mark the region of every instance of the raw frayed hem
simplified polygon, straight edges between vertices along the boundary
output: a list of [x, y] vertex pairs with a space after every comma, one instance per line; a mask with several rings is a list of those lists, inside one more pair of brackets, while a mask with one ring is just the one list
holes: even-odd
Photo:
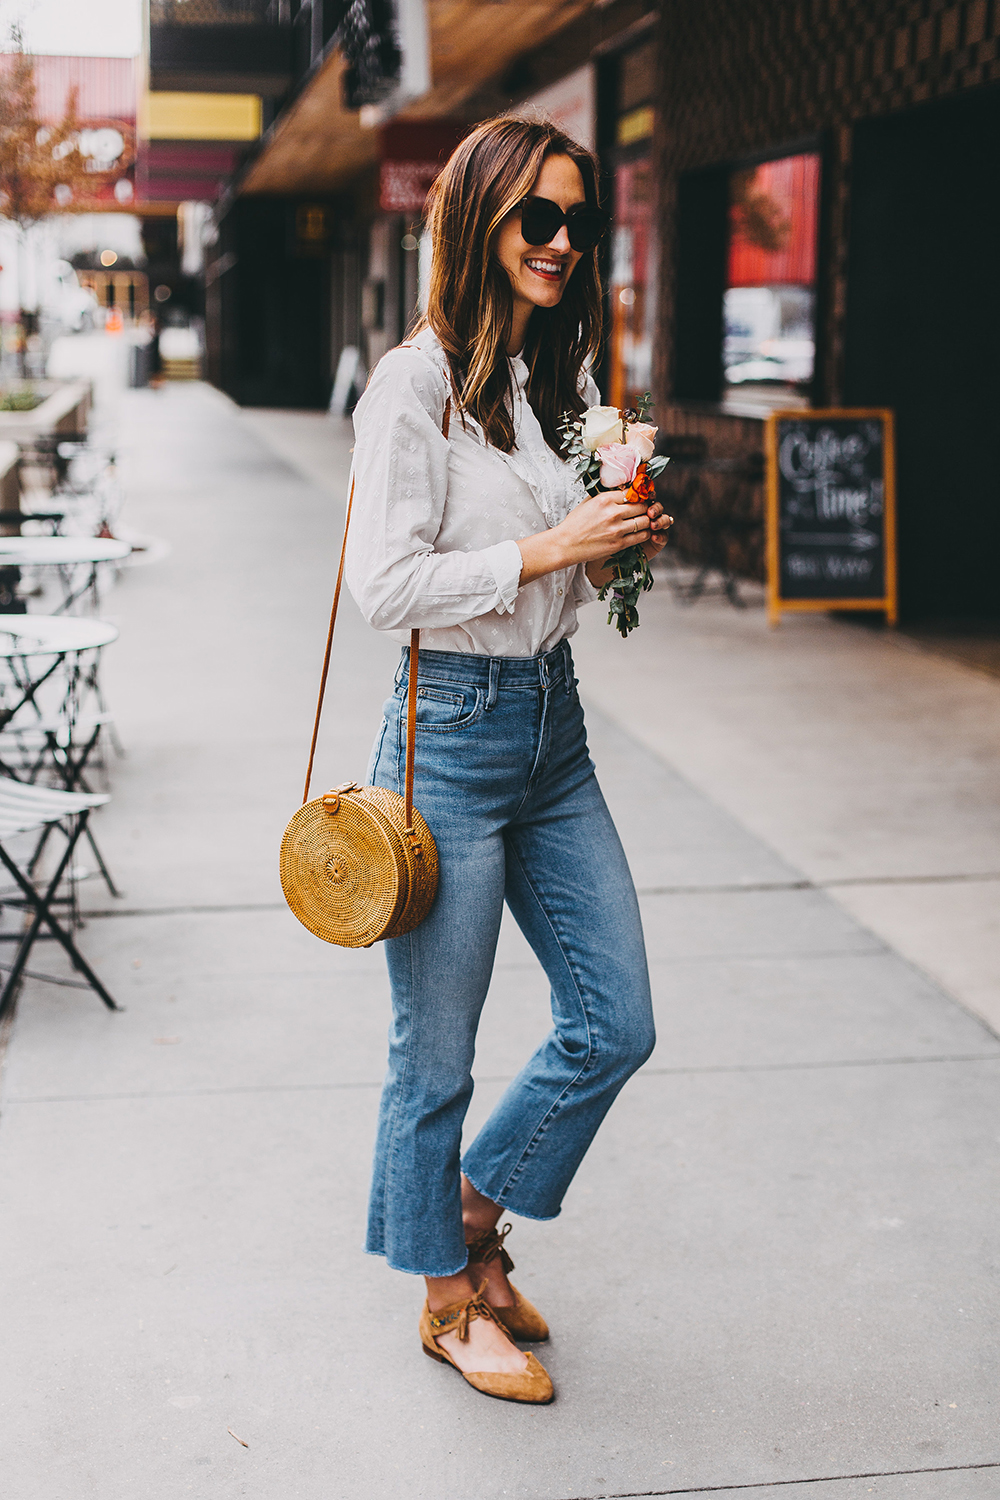
[[389, 1268], [401, 1273], [415, 1276], [436, 1278], [456, 1275], [465, 1270], [468, 1264], [468, 1258], [461, 1264], [451, 1269], [441, 1270], [414, 1269], [400, 1265], [391, 1260], [384, 1250], [373, 1250], [365, 1247], [364, 1253], [370, 1256], [383, 1258]]
[[497, 1204], [504, 1211], [535, 1222], [549, 1222], [557, 1218], [561, 1213], [561, 1205], [551, 1214], [536, 1214], [515, 1206], [506, 1201], [502, 1197], [496, 1198], [489, 1192], [485, 1191], [471, 1176], [464, 1163], [461, 1169], [463, 1174], [475, 1189], [482, 1196]]

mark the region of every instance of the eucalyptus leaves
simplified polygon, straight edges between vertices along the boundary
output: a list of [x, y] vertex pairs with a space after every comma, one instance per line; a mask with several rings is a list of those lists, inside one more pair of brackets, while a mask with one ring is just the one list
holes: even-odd
[[[637, 409], [620, 410], [613, 407], [593, 406], [580, 415], [566, 412], [560, 422], [564, 450], [590, 495], [613, 489], [624, 489], [629, 503], [649, 503], [655, 498], [653, 481], [670, 460], [653, 454], [656, 428], [645, 421], [652, 398], [648, 392], [642, 398]], [[605, 564], [615, 569], [615, 577], [601, 588], [598, 598], [603, 601], [610, 595], [608, 623], [614, 623], [623, 638], [639, 625], [638, 601], [641, 593], [650, 590], [654, 580], [642, 545], [625, 548]]]

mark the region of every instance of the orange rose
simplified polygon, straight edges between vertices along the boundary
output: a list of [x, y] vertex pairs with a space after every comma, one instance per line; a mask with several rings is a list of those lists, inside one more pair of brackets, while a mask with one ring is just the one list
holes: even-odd
[[628, 502], [633, 503], [644, 503], [652, 500], [655, 495], [655, 488], [654, 483], [644, 463], [632, 481], [627, 492]]

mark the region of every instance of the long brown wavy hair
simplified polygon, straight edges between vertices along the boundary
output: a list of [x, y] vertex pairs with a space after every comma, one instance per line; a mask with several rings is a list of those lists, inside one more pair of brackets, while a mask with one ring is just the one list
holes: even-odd
[[[594, 156], [551, 123], [502, 116], [477, 126], [456, 148], [431, 189], [428, 222], [433, 244], [427, 313], [419, 326], [430, 326], [444, 349], [461, 406], [479, 422], [490, 444], [510, 452], [515, 440], [512, 416], [512, 375], [507, 350], [513, 307], [511, 279], [496, 255], [496, 234], [503, 219], [531, 189], [546, 156], [569, 156], [580, 169], [588, 204], [598, 203], [598, 168]], [[602, 301], [596, 250], [582, 255], [557, 306], [532, 311], [522, 355], [529, 369], [525, 393], [550, 447], [559, 452], [561, 442], [556, 422], [565, 411], [582, 412], [585, 404], [577, 389], [584, 361], [595, 354], [601, 341]]]

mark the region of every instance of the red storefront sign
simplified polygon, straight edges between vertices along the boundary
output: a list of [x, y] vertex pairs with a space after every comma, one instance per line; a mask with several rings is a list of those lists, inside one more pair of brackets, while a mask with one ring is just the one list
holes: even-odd
[[464, 122], [450, 121], [416, 122], [394, 122], [384, 127], [380, 134], [381, 161], [379, 206], [383, 212], [418, 216], [422, 214], [427, 193], [448, 157], [469, 128]]
[[246, 153], [246, 144], [237, 143], [190, 141], [157, 141], [146, 142], [139, 164], [138, 191], [141, 200], [152, 203], [182, 201], [214, 201], [240, 165]]

